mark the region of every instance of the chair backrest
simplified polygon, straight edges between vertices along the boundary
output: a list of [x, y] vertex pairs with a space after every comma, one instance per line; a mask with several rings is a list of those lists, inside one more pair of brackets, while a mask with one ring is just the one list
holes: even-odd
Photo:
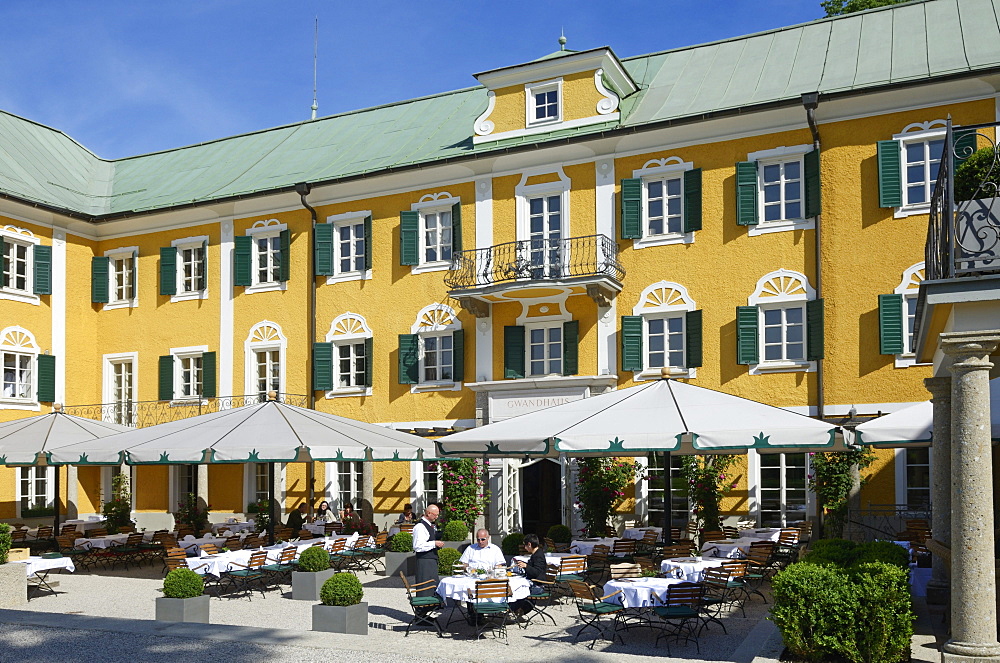
[[415, 523], [404, 523], [399, 526], [401, 532], [405, 532], [412, 533], [414, 528]]
[[693, 521], [689, 521], [687, 525], [687, 531], [689, 538], [693, 538], [697, 535], [699, 530], [697, 522]]
[[609, 568], [610, 578], [613, 580], [624, 578], [635, 578], [641, 576], [641, 567], [635, 563], [624, 563], [620, 564], [611, 564]]
[[618, 532], [616, 527], [609, 525], [605, 525], [605, 536], [613, 538], [618, 536]]
[[47, 538], [51, 538], [53, 534], [53, 527], [49, 526], [42, 527], [40, 526], [37, 531], [36, 538], [40, 539]]
[[670, 533], [670, 537], [673, 541], [677, 541], [682, 538], [681, 533], [681, 528], [673, 527], [669, 529]]
[[311, 531], [306, 529], [302, 529], [298, 532], [298, 536], [300, 540], [304, 539], [306, 540], [314, 538], [314, 533]]
[[118, 533], [121, 534], [127, 533], [131, 533], [135, 531], [135, 527], [132, 525], [123, 525], [118, 527]]
[[586, 556], [569, 556], [561, 558], [559, 572], [562, 574], [579, 574], [585, 571], [587, 563], [587, 559]]
[[388, 538], [388, 532], [383, 531], [378, 533], [375, 540], [375, 548], [385, 548]]
[[180, 568], [187, 568], [186, 559], [186, 551], [181, 548], [168, 548], [165, 553], [164, 562], [168, 570], [174, 570]]
[[62, 550], [69, 550], [75, 548], [75, 536], [69, 534], [59, 535], [56, 539], [58, 544], [58, 547]]
[[320, 547], [322, 548], [326, 546], [325, 540], [321, 539], [317, 539], [309, 546], [312, 547]]
[[639, 566], [641, 571], [651, 571], [655, 573], [660, 573], [660, 566], [652, 560], [653, 559], [647, 556], [640, 556], [635, 558], [635, 563]]
[[727, 537], [723, 531], [717, 530], [710, 530], [702, 533], [701, 538], [702, 543], [709, 542], [718, 541], [727, 539]]
[[200, 546], [201, 552], [207, 554], [211, 555], [218, 554], [218, 549], [216, 545], [211, 543], [205, 543]]
[[297, 553], [297, 547], [286, 547], [280, 553], [278, 562], [281, 564], [289, 564], [294, 561]]
[[475, 585], [475, 593], [474, 595], [477, 600], [487, 600], [500, 599], [509, 600], [511, 596], [509, 582], [505, 579], [501, 580], [485, 580], [477, 581]]
[[612, 549], [612, 555], [616, 556], [631, 555], [635, 552], [636, 542], [635, 540], [622, 539], [614, 541]]
[[757, 549], [763, 549], [768, 551], [769, 553], [774, 551], [775, 546], [775, 542], [768, 540], [763, 540], [759, 541], [755, 541], [750, 544], [750, 550]]
[[748, 564], [746, 560], [728, 560], [721, 563], [720, 567], [726, 571], [730, 578], [740, 578], [746, 576]]
[[238, 536], [230, 536], [224, 542], [223, 546], [231, 551], [237, 550], [241, 550], [243, 547], [243, 543]]
[[657, 543], [659, 537], [658, 533], [654, 530], [646, 530], [644, 534], [643, 538], [641, 542], [646, 545], [653, 545]]
[[324, 535], [328, 536], [333, 533], [339, 533], [337, 530], [339, 524], [335, 523], [324, 523]]
[[126, 546], [136, 546], [142, 543], [144, 535], [141, 533], [132, 532], [134, 533], [130, 533], [126, 541]]
[[290, 528], [286, 527], [277, 528], [275, 534], [277, 538], [286, 541], [292, 539], [295, 535], [294, 531]]
[[178, 547], [178, 543], [176, 538], [173, 534], [167, 533], [163, 533], [160, 537], [158, 541], [165, 548], [173, 548]]
[[190, 535], [195, 537], [195, 533], [194, 529], [189, 526], [178, 526], [176, 532], [178, 538], [182, 539], [186, 536]]
[[769, 564], [772, 551], [772, 549], [761, 546], [751, 546], [747, 553], [747, 560], [751, 561], [758, 565], [765, 566]]
[[77, 528], [76, 524], [63, 524], [59, 533], [64, 535], [69, 534], [76, 533]]
[[589, 585], [581, 581], [571, 580], [567, 582], [573, 595], [578, 601], [589, 602], [591, 603], [595, 601], [595, 596], [593, 591]]
[[724, 526], [722, 531], [726, 537], [732, 539], [739, 538], [739, 531], [737, 527], [733, 526]]
[[26, 538], [26, 532], [22, 530], [12, 530], [11, 533], [12, 541], [24, 541]]
[[703, 583], [685, 582], [669, 585], [666, 594], [662, 601], [664, 605], [675, 607], [689, 607], [695, 609], [699, 607], [702, 602], [704, 593], [704, 587]]
[[784, 529], [780, 532], [778, 542], [781, 544], [794, 544], [798, 543], [799, 531], [796, 529]]
[[694, 547], [688, 539], [687, 543], [678, 543], [672, 546], [663, 547], [662, 555], [667, 558], [672, 557], [681, 557], [690, 556], [694, 551]]
[[89, 530], [87, 538], [93, 538], [105, 536], [107, 535], [107, 530], [104, 528], [94, 528], [96, 529]]
[[556, 545], [554, 541], [549, 537], [545, 537], [544, 540], [546, 550], [551, 551], [555, 551]]
[[343, 552], [345, 548], [347, 540], [346, 538], [339, 538], [334, 540], [328, 549], [332, 553], [336, 553]]
[[256, 569], [261, 567], [267, 563], [267, 551], [257, 551], [252, 553], [247, 565], [250, 569]]
[[728, 585], [730, 574], [725, 568], [719, 566], [717, 567], [710, 567], [705, 569], [703, 575], [703, 584], [711, 586], [720, 586], [725, 587]]

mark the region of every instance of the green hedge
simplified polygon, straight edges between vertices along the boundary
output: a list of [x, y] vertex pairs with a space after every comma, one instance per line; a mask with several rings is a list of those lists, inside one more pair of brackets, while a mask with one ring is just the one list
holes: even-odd
[[302, 572], [320, 572], [326, 570], [330, 567], [330, 555], [323, 547], [314, 546], [307, 549], [300, 554], [298, 561], [298, 570]]
[[411, 533], [407, 532], [400, 532], [395, 535], [392, 538], [389, 545], [389, 550], [392, 552], [413, 552], [413, 538]]
[[360, 582], [353, 573], [338, 572], [325, 581], [320, 590], [321, 604], [329, 606], [346, 606], [359, 604], [363, 597], [363, 588]]
[[462, 554], [456, 549], [447, 547], [438, 548], [438, 572], [440, 576], [452, 576], [454, 563], [457, 563]]
[[452, 520], [445, 525], [442, 532], [442, 539], [450, 542], [464, 541], [469, 537], [469, 529], [464, 522], [457, 520]]
[[5, 564], [8, 560], [8, 556], [12, 541], [11, 526], [7, 523], [0, 523], [0, 564]]
[[876, 541], [859, 544], [844, 539], [823, 539], [813, 543], [808, 553], [802, 557], [802, 561], [813, 564], [831, 564], [841, 567], [849, 567], [853, 565], [871, 562], [882, 562], [902, 568], [907, 570], [909, 563], [909, 554], [903, 547], [887, 541]]
[[561, 524], [551, 525], [546, 536], [556, 543], [570, 543], [572, 539], [572, 534], [569, 527]]
[[204, 591], [204, 583], [202, 577], [190, 569], [184, 568], [178, 568], [169, 572], [164, 579], [163, 591], [164, 597], [169, 598], [184, 599], [197, 597], [202, 595]]
[[508, 535], [503, 538], [501, 545], [502, 552], [507, 556], [514, 556], [522, 553], [522, 546], [524, 538], [523, 533], [514, 532]]

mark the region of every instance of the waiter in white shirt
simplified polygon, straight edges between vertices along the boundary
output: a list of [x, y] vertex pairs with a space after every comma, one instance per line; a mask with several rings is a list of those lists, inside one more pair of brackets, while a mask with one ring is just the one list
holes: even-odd
[[468, 568], [483, 569], [492, 569], [498, 566], [505, 566], [506, 562], [502, 550], [490, 542], [490, 535], [487, 529], [481, 529], [476, 532], [476, 540], [463, 553], [459, 561]]
[[[440, 510], [436, 505], [430, 504], [425, 510], [424, 516], [413, 528], [413, 547], [416, 559], [415, 578], [417, 584], [430, 580], [438, 580], [438, 549], [444, 545], [440, 539], [440, 535], [434, 523], [440, 515]], [[434, 596], [435, 587], [430, 587], [417, 593], [422, 596]]]

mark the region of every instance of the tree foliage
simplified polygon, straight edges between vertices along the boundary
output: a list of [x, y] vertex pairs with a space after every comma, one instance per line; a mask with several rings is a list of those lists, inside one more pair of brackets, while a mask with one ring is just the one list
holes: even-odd
[[832, 17], [862, 11], [870, 9], [904, 3], [910, 0], [826, 0], [820, 3], [826, 13], [826, 17]]
[[734, 478], [726, 472], [737, 462], [738, 457], [734, 455], [704, 455], [700, 456], [683, 456], [679, 474], [686, 482], [688, 489], [688, 496], [696, 516], [706, 530], [717, 530], [720, 526], [720, 506], [723, 496], [735, 487]]
[[611, 514], [616, 504], [625, 497], [625, 491], [634, 486], [637, 477], [638, 467], [633, 461], [604, 457], [578, 459], [578, 472], [576, 482], [576, 506], [582, 510], [581, 516], [591, 535], [603, 536]]
[[854, 465], [860, 471], [870, 466], [876, 458], [874, 451], [868, 446], [848, 451], [810, 454], [812, 471], [809, 477], [809, 488], [817, 496], [817, 504], [825, 515], [825, 537], [839, 537], [842, 533], [847, 515], [848, 501], [854, 486]]

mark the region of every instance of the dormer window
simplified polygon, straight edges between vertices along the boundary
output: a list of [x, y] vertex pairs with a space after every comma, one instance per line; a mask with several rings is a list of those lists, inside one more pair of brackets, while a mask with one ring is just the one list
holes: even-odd
[[528, 103], [528, 115], [527, 122], [528, 126], [547, 123], [559, 122], [562, 118], [560, 99], [561, 95], [562, 79], [538, 84], [530, 84], [525, 86]]

